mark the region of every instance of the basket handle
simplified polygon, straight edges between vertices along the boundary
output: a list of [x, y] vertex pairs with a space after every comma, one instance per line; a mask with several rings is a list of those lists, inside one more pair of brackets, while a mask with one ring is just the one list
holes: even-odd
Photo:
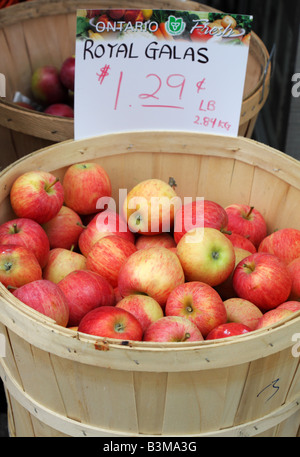
[[266, 78], [269, 68], [270, 64], [272, 64], [271, 69], [271, 79], [274, 72], [275, 65], [276, 59], [276, 44], [274, 43], [267, 62], [264, 72], [263, 82], [263, 86], [260, 101], [259, 99], [259, 104], [261, 104], [263, 102], [264, 98], [265, 86]]

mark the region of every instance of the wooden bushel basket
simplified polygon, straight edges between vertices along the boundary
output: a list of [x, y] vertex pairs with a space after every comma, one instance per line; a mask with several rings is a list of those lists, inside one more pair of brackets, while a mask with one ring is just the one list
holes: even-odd
[[[43, 65], [54, 65], [59, 69], [64, 59], [75, 53], [76, 17], [76, 10], [86, 6], [92, 8], [118, 8], [122, 5], [126, 6], [126, 2], [118, 0], [89, 1], [85, 2], [78, 0], [36, 0], [22, 3], [0, 11], [0, 47], [1, 51], [0, 66], [0, 71], [6, 78], [6, 98], [0, 98], [0, 129], [1, 151], [0, 167], [2, 168], [29, 153], [54, 143], [74, 138], [74, 123], [72, 119], [57, 117], [19, 107], [12, 103], [16, 90], [29, 97], [31, 97], [30, 87], [31, 75], [36, 68]], [[252, 34], [241, 114], [239, 136], [251, 137], [259, 113], [264, 105], [269, 93], [271, 68], [268, 51], [263, 43], [256, 34]], [[129, 8], [173, 9], [203, 11], [216, 11], [209, 7], [192, 1], [182, 1], [178, 0], [166, 1], [153, 0], [147, 3], [140, 0], [132, 0], [129, 4]]]
[[[0, 334], [4, 335], [7, 353], [0, 360], [0, 374], [5, 386], [9, 410], [9, 427], [11, 436], [85, 436], [120, 437], [151, 436], [298, 436], [300, 420], [300, 353], [299, 344], [300, 318], [298, 313], [291, 318], [276, 325], [234, 338], [196, 343], [157, 343], [135, 342], [123, 346], [120, 340], [109, 340], [87, 335], [62, 327], [18, 301], [6, 288], [0, 285]], [[13, 217], [8, 196], [13, 182], [21, 173], [34, 169], [41, 169], [52, 172], [61, 179], [69, 164], [85, 161], [96, 161], [104, 167], [111, 177], [114, 200], [118, 202], [119, 189], [128, 189], [141, 180], [154, 177], [166, 180], [173, 175], [177, 184], [176, 190], [180, 198], [201, 196], [225, 206], [234, 202], [254, 205], [266, 218], [269, 232], [286, 227], [300, 228], [299, 208], [300, 192], [300, 165], [298, 161], [251, 139], [216, 136], [197, 133], [161, 132], [134, 132], [105, 135], [81, 141], [70, 140], [32, 153], [6, 168], [0, 175], [0, 223]]]

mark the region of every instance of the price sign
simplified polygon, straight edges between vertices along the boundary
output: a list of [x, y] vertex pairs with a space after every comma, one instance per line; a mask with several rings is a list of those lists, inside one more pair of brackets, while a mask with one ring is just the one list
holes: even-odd
[[231, 15], [216, 13], [164, 10], [78, 10], [77, 18], [75, 89], [75, 140], [105, 133], [145, 130], [169, 130], [200, 131], [208, 133], [236, 136], [238, 132], [247, 64], [252, 22], [252, 16]]

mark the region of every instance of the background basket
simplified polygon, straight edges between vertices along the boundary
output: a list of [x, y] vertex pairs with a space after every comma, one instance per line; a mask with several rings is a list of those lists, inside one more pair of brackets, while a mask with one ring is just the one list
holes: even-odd
[[[92, 8], [118, 8], [122, 5], [126, 6], [126, 2], [120, 0], [85, 2], [78, 0], [40, 0], [26, 2], [0, 10], [0, 47], [1, 51], [0, 72], [6, 77], [6, 98], [0, 98], [0, 129], [1, 149], [0, 167], [4, 167], [19, 158], [33, 151], [57, 142], [74, 138], [74, 123], [72, 119], [64, 118], [48, 115], [19, 107], [12, 103], [16, 90], [30, 97], [30, 87], [31, 75], [37, 67], [47, 64], [53, 65], [59, 68], [64, 59], [75, 53], [76, 15], [76, 10], [85, 6]], [[271, 67], [268, 63], [269, 57], [268, 51], [257, 35], [253, 33], [251, 41], [240, 123], [239, 136], [251, 137], [257, 117], [265, 102], [269, 93]], [[166, 1], [154, 0], [146, 3], [139, 0], [134, 0], [129, 3], [130, 8], [147, 8], [190, 10], [216, 11], [209, 7], [192, 1], [182, 1], [178, 0]]]
[[[6, 357], [0, 359], [0, 374], [5, 386], [9, 408], [9, 428], [12, 436], [284, 436], [298, 436], [300, 420], [300, 358], [292, 351], [294, 334], [299, 333], [300, 322], [299, 312], [291, 319], [240, 337], [197, 343], [171, 343], [165, 344], [138, 342], [126, 347], [116, 340], [105, 343], [103, 339], [82, 334], [61, 327], [17, 300], [0, 284], [0, 332], [6, 339]], [[251, 139], [178, 132], [129, 132], [77, 141], [70, 140], [30, 154], [5, 169], [0, 175], [0, 223], [12, 217], [9, 194], [12, 183], [21, 173], [37, 168], [49, 171], [62, 178], [67, 167], [72, 163], [83, 161], [98, 161], [111, 176], [114, 199], [118, 201], [118, 188], [130, 188], [139, 181], [152, 177], [168, 180], [171, 175], [176, 179], [179, 198], [203, 196], [224, 206], [233, 203], [244, 203], [255, 206], [266, 218], [269, 231], [286, 227], [300, 228], [299, 207], [300, 191], [300, 164], [296, 160]]]

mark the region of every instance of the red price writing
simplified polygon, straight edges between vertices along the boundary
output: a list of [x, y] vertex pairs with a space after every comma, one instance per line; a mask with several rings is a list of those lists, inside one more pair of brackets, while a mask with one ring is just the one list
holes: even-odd
[[195, 117], [194, 124], [207, 127], [213, 128], [217, 127], [229, 131], [231, 127], [230, 123], [226, 121], [218, 120], [217, 118], [213, 118], [207, 117], [208, 116], [203, 117], [196, 115]]

